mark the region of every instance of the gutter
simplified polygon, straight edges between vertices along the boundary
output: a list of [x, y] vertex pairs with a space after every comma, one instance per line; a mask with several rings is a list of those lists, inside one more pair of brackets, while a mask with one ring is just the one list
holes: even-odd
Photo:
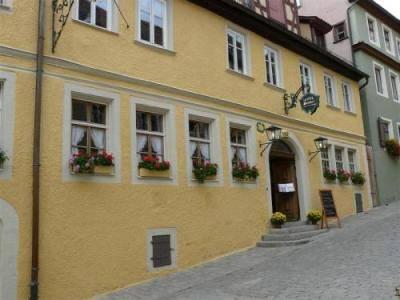
[[40, 214], [39, 210], [40, 206], [40, 154], [41, 132], [41, 119], [42, 97], [43, 66], [44, 54], [44, 24], [45, 0], [39, 0], [38, 21], [37, 51], [36, 56], [36, 75], [34, 119], [33, 148], [33, 162], [32, 185], [32, 254], [31, 271], [30, 294], [30, 300], [38, 300], [39, 274], [39, 224]]

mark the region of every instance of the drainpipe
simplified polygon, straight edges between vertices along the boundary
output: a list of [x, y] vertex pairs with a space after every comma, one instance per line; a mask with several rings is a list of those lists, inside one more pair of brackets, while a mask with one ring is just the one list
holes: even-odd
[[31, 271], [30, 294], [30, 300], [38, 300], [38, 289], [39, 283], [38, 279], [39, 271], [39, 221], [40, 187], [40, 153], [41, 131], [41, 117], [42, 95], [43, 64], [44, 48], [44, 22], [45, 0], [39, 0], [38, 21], [37, 51], [36, 58], [36, 79], [35, 94], [34, 123], [33, 146], [33, 166], [32, 199], [32, 254]]

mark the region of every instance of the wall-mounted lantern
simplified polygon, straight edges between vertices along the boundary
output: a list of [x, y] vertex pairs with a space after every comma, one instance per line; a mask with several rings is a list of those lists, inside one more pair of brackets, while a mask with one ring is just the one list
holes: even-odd
[[264, 143], [260, 143], [260, 148], [263, 147], [265, 148], [260, 152], [261, 157], [263, 154], [269, 147], [272, 143], [281, 139], [282, 132], [282, 128], [275, 126], [271, 126], [265, 129], [265, 125], [261, 123], [257, 123], [257, 129], [260, 133], [264, 133], [267, 135], [268, 141]]
[[328, 139], [321, 137], [319, 137], [314, 140], [315, 146], [317, 151], [311, 152], [310, 150], [309, 154], [310, 156], [313, 155], [310, 159], [309, 161], [311, 162], [319, 153], [328, 149]]

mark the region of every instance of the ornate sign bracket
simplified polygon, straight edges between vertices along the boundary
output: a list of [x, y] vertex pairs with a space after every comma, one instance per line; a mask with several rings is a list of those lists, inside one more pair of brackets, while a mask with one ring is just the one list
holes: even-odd
[[52, 27], [53, 25], [52, 32], [52, 50], [53, 54], [55, 52], [55, 48], [67, 21], [73, 5], [74, 4], [74, 0], [53, 0], [52, 3], [53, 14]]
[[310, 85], [306, 84], [307, 85], [302, 85], [297, 91], [295, 94], [289, 94], [285, 93], [284, 96], [284, 105], [285, 113], [288, 114], [289, 114], [289, 110], [296, 107], [297, 105], [298, 98], [301, 92], [303, 92], [303, 94], [307, 94], [304, 92], [306, 89], [307, 93], [310, 93], [310, 89], [311, 89]]

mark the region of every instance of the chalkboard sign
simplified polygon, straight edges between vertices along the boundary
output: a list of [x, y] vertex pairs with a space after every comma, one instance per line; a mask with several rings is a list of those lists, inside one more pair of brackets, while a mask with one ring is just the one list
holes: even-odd
[[338, 226], [341, 227], [339, 216], [338, 216], [336, 208], [333, 197], [332, 191], [330, 190], [320, 190], [320, 197], [323, 210], [323, 218], [321, 226], [322, 229], [325, 221], [325, 223], [327, 228], [328, 228], [328, 218], [336, 218], [338, 222]]

